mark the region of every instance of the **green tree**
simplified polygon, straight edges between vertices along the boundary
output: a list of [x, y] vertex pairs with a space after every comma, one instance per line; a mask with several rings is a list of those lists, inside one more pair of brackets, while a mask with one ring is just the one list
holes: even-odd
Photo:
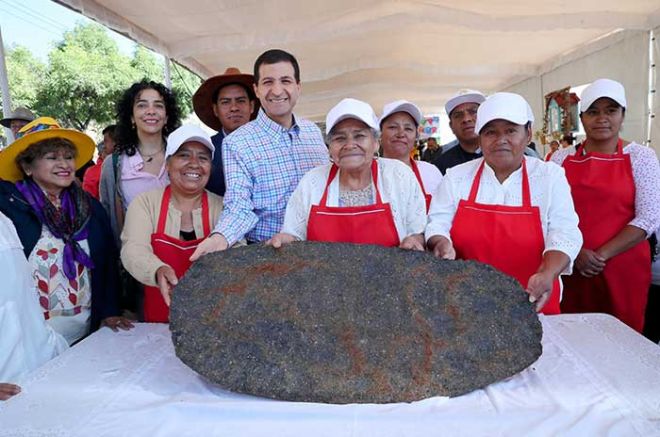
[[[40, 81], [43, 79], [46, 71], [46, 66], [40, 61], [26, 48], [22, 46], [15, 46], [6, 50], [6, 66], [7, 70], [12, 103], [12, 107], [24, 106], [34, 110], [34, 106]], [[7, 140], [4, 136], [4, 129], [0, 129], [0, 150], [6, 146]], [[2, 101], [0, 98], [0, 111], [4, 117], [8, 112], [2, 106]]]
[[[55, 45], [49, 54], [48, 65], [44, 65], [24, 47], [16, 47], [9, 51], [8, 66], [13, 104], [28, 106], [38, 114], [55, 117], [62, 125], [84, 131], [93, 124], [102, 126], [116, 121], [116, 102], [124, 91], [133, 83], [142, 79], [164, 82], [163, 60], [138, 44], [132, 56], [126, 56], [120, 52], [116, 43], [108, 34], [105, 28], [97, 24], [86, 24], [78, 23], [73, 30], [64, 33], [62, 40]], [[192, 111], [192, 94], [200, 84], [201, 79], [181, 66], [172, 66], [172, 81], [184, 118]]]
[[170, 62], [171, 68], [171, 73], [172, 87], [178, 98], [179, 105], [180, 105], [183, 117], [185, 117], [192, 112], [192, 97], [195, 91], [198, 89], [202, 82], [199, 76], [191, 72], [186, 68], [174, 63]]
[[131, 67], [134, 69], [135, 79], [138, 80], [145, 78], [149, 80], [153, 80], [159, 82], [163, 82], [164, 75], [162, 61], [161, 63], [155, 54], [143, 46], [137, 45], [130, 63]]
[[12, 107], [24, 106], [33, 109], [37, 96], [39, 85], [45, 76], [47, 67], [29, 51], [26, 47], [20, 46], [15, 46], [7, 50], [6, 60], [12, 103]]
[[65, 33], [64, 38], [49, 54], [48, 73], [39, 90], [36, 105], [37, 110], [41, 115], [49, 114], [60, 120], [62, 124], [84, 131], [92, 121], [101, 124], [111, 123], [115, 117], [115, 103], [118, 96], [131, 80], [133, 73], [127, 58], [120, 54], [117, 45], [108, 35], [105, 29], [99, 25], [93, 24], [88, 25], [78, 24], [73, 30]]
[[[177, 97], [177, 101], [181, 109], [182, 116], [185, 117], [192, 112], [192, 95], [201, 84], [201, 79], [196, 75], [180, 65], [170, 62], [170, 68], [172, 88]], [[144, 78], [164, 83], [164, 71], [163, 58], [157, 56], [142, 46], [138, 46], [134, 54], [131, 64], [136, 71], [136, 80]]]

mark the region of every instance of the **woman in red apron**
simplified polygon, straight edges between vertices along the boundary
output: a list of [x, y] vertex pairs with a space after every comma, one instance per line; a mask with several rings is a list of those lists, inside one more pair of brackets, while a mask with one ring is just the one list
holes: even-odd
[[427, 214], [429, 209], [433, 193], [442, 179], [442, 175], [435, 165], [421, 161], [417, 161], [411, 158], [411, 151], [415, 148], [418, 137], [418, 126], [422, 119], [422, 114], [418, 107], [412, 103], [404, 100], [399, 100], [385, 105], [379, 124], [381, 131], [380, 139], [384, 157], [401, 161], [412, 169], [425, 197]]
[[419, 183], [409, 168], [397, 161], [388, 159], [373, 159], [378, 147], [376, 133], [378, 124], [372, 108], [366, 103], [353, 99], [344, 99], [329, 112], [326, 123], [330, 153], [333, 163], [315, 168], [305, 175], [289, 200], [282, 231], [266, 243], [276, 247], [297, 240], [375, 244], [384, 246], [423, 250], [423, 232], [426, 221], [424, 201]]
[[166, 166], [171, 184], [164, 189], [155, 190], [139, 195], [129, 206], [122, 236], [122, 261], [130, 273], [144, 285], [143, 319], [147, 322], [168, 322], [171, 289], [185, 273], [191, 264], [189, 259], [197, 246], [211, 231], [210, 223], [216, 223], [222, 209], [222, 198], [204, 190], [210, 175], [214, 148], [209, 136], [197, 126], [184, 125], [169, 135], [166, 152]]
[[544, 159], [545, 162], [550, 161], [550, 159], [555, 152], [559, 149], [559, 141], [555, 140], [552, 140], [550, 144], [550, 150], [546, 155]]
[[[530, 301], [537, 302], [537, 309], [546, 314], [559, 314], [560, 288], [558, 278], [578, 252], [581, 242], [575, 213], [569, 200], [565, 205], [560, 202], [554, 203], [552, 198], [542, 199], [551, 196], [545, 186], [563, 184], [564, 193], [568, 196], [568, 186], [559, 169], [540, 160], [524, 158], [524, 151], [531, 138], [531, 124], [533, 117], [526, 101], [519, 95], [508, 93], [496, 93], [487, 99], [478, 109], [476, 130], [479, 134], [481, 147], [484, 157], [458, 166], [455, 171], [446, 176], [438, 193], [447, 193], [445, 185], [454, 183], [453, 177], [462, 182], [461, 195], [454, 199], [441, 199], [432, 206], [426, 235], [429, 249], [438, 257], [477, 260], [491, 265], [517, 279], [530, 295]], [[567, 253], [545, 245], [551, 224], [555, 220], [562, 223], [569, 232], [562, 235], [568, 242], [564, 247], [573, 247]], [[532, 204], [532, 192], [536, 193], [539, 203], [543, 205], [543, 214], [540, 206]], [[450, 232], [434, 233], [443, 226]], [[535, 178], [530, 178], [530, 168], [535, 171]], [[448, 211], [442, 211], [443, 205], [448, 205]], [[520, 188], [514, 182], [519, 178]], [[484, 183], [487, 171], [488, 182]], [[532, 182], [539, 185], [532, 188]], [[516, 201], [506, 201], [514, 197]]]
[[[652, 150], [637, 144], [625, 142], [618, 137], [624, 119], [626, 103], [623, 85], [608, 79], [599, 79], [584, 90], [580, 103], [581, 119], [587, 135], [585, 141], [576, 147], [557, 153], [552, 160], [564, 167], [571, 188], [571, 192], [580, 221], [579, 225], [584, 238], [584, 245], [577, 258], [573, 275], [566, 278], [562, 311], [567, 312], [605, 312], [615, 316], [638, 332], [642, 331], [651, 274], [650, 248], [646, 239], [658, 226], [660, 219], [660, 195], [658, 189], [660, 182], [657, 158]], [[636, 159], [637, 175], [632, 161]]]

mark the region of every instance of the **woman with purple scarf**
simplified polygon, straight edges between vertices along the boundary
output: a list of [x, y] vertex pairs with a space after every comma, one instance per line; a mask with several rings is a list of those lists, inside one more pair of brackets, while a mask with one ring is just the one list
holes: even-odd
[[131, 321], [119, 316], [116, 260], [118, 256], [108, 218], [100, 203], [84, 192], [75, 179], [75, 171], [92, 158], [94, 141], [82, 132], [61, 128], [53, 118], [41, 117], [23, 127], [17, 135], [17, 140], [0, 154], [0, 200], [0, 210], [14, 222], [33, 274], [35, 297], [39, 302], [45, 318], [54, 330], [63, 335], [69, 344], [75, 343], [100, 326], [107, 326], [114, 330], [132, 328]]

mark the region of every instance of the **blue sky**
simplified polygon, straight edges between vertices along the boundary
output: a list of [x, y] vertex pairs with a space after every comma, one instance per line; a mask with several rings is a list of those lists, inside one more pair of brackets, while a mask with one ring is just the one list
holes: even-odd
[[[31, 50], [41, 60], [46, 61], [48, 53], [53, 44], [61, 40], [64, 32], [73, 28], [77, 22], [89, 23], [93, 21], [73, 11], [50, 0], [0, 0], [0, 27], [5, 48], [18, 44], [25, 46]], [[108, 30], [109, 35], [117, 42], [121, 51], [127, 54], [131, 54], [135, 46], [134, 42], [112, 31]]]

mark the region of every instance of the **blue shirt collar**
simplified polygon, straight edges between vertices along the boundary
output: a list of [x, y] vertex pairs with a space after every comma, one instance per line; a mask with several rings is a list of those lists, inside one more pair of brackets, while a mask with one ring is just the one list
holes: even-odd
[[261, 107], [255, 120], [259, 127], [274, 134], [278, 134], [282, 132], [292, 133], [299, 134], [300, 128], [297, 122], [295, 114], [292, 114], [293, 122], [291, 128], [287, 129], [282, 126], [271, 119], [265, 112]]

